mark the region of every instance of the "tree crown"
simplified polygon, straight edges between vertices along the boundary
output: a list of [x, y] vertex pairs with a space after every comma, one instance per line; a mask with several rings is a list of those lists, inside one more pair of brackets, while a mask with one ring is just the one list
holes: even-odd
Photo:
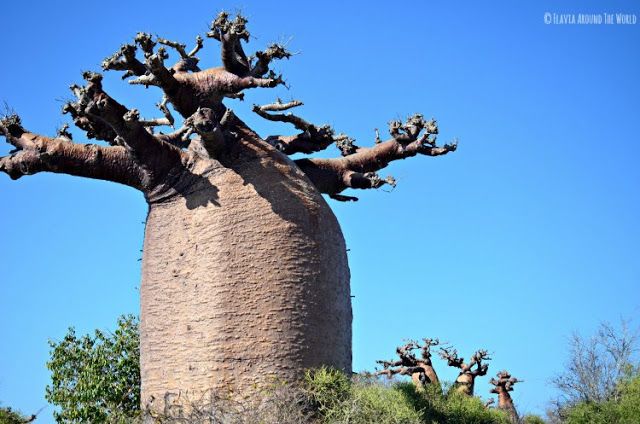
[[[426, 120], [422, 114], [414, 114], [404, 121], [394, 120], [389, 123], [390, 138], [383, 142], [377, 129], [373, 147], [359, 147], [350, 136], [336, 133], [329, 125], [317, 126], [289, 111], [303, 104], [299, 100], [283, 101], [277, 98], [273, 103], [253, 106], [252, 110], [264, 119], [292, 124], [298, 132], [292, 135], [271, 135], [261, 138], [222, 103], [225, 98], [244, 99], [245, 91], [252, 88], [273, 88], [285, 84], [283, 77], [271, 69], [272, 61], [292, 57], [285, 45], [276, 43], [247, 57], [242, 44], [249, 40], [248, 20], [239, 14], [232, 18], [227, 12], [221, 12], [212, 22], [206, 36], [219, 41], [222, 66], [200, 70], [198, 55], [204, 47], [204, 39], [198, 35], [190, 51], [185, 44], [139, 32], [131, 43], [122, 45], [118, 51], [102, 62], [103, 71], [124, 71], [122, 77], [131, 84], [160, 88], [163, 97], [157, 106], [163, 117], [144, 119], [137, 109], [123, 105], [108, 94], [103, 86], [101, 73], [83, 72], [84, 85], [71, 85], [71, 90], [76, 99], [65, 104], [63, 110], [88, 137], [104, 143], [100, 145], [75, 143], [65, 124], [54, 138], [36, 134], [26, 129], [17, 115], [8, 112], [0, 122], [0, 133], [15, 149], [7, 156], [0, 158], [0, 170], [14, 179], [44, 171], [62, 173], [117, 182], [140, 189], [152, 200], [178, 194], [183, 187], [191, 185], [207, 174], [197, 165], [203, 161], [216, 161], [227, 167], [232, 162], [266, 157], [282, 163], [282, 155], [311, 154], [335, 145], [343, 156], [329, 159], [313, 158], [295, 159], [295, 163], [319, 190], [337, 200], [358, 200], [341, 194], [346, 188], [363, 189], [395, 186], [396, 180], [392, 176], [381, 177], [376, 173], [393, 161], [418, 155], [437, 156], [456, 150], [456, 142], [437, 146], [438, 125], [434, 119]], [[158, 131], [159, 127], [172, 127], [169, 133]], [[171, 108], [181, 116], [179, 126]], [[170, 52], [178, 58], [169, 65]]]

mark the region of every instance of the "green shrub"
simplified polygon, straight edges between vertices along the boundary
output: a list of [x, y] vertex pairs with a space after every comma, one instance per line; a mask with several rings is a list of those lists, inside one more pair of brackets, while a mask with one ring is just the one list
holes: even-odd
[[545, 424], [545, 421], [540, 417], [536, 415], [527, 415], [522, 418], [523, 424]]
[[372, 423], [389, 424], [404, 423], [408, 424], [421, 422], [419, 413], [400, 391], [366, 379], [353, 382], [342, 372], [326, 368], [315, 369], [306, 374], [305, 389], [309, 397], [311, 406], [317, 413], [318, 418], [324, 423], [336, 424], [341, 423], [357, 424]]
[[125, 423], [139, 414], [140, 394], [139, 343], [138, 323], [136, 318], [132, 315], [119, 317], [117, 328], [114, 333], [108, 334], [96, 329], [94, 336], [77, 337], [73, 328], [70, 328], [63, 340], [57, 343], [51, 342], [51, 358], [47, 365], [51, 373], [52, 382], [46, 389], [46, 399], [60, 408], [53, 415], [58, 423], [77, 422], [98, 422]]
[[621, 384], [621, 397], [618, 406], [620, 422], [626, 424], [636, 424], [640, 423], [640, 375], [637, 375], [636, 377], [622, 383]]
[[33, 420], [33, 417], [27, 417], [9, 407], [0, 407], [0, 424], [22, 424], [34, 421]]
[[612, 400], [601, 402], [582, 402], [567, 408], [563, 411], [565, 418], [564, 422], [568, 424], [640, 424], [640, 376], [635, 377], [621, 382], [618, 388], [620, 395], [618, 400]]
[[352, 380], [336, 370], [321, 369], [307, 374], [306, 384], [308, 392], [321, 422], [327, 424], [363, 424], [367, 423], [398, 424], [426, 423], [431, 424], [509, 424], [509, 419], [503, 412], [493, 409], [487, 409], [479, 398], [466, 396], [453, 392], [444, 396], [439, 388], [432, 386], [427, 386], [424, 391], [417, 391], [412, 383], [400, 382], [385, 384], [374, 378], [357, 377]]
[[416, 409], [412, 400], [407, 398], [402, 391], [396, 386], [388, 387], [376, 382], [358, 381], [353, 384], [352, 389], [352, 398], [350, 402], [343, 406], [342, 413], [344, 417], [349, 419], [341, 421], [347, 423], [360, 423], [401, 424], [421, 423], [421, 411]]
[[345, 374], [339, 371], [329, 368], [323, 367], [318, 369], [308, 370], [305, 376], [305, 385], [304, 389], [308, 396], [312, 409], [328, 419], [333, 419], [333, 414], [336, 414], [344, 402], [351, 397], [351, 382]]
[[455, 391], [452, 391], [447, 395], [443, 404], [442, 413], [447, 419], [442, 423], [461, 424], [473, 423], [478, 424], [509, 424], [510, 420], [505, 413], [496, 409], [487, 409], [479, 398], [466, 396]]

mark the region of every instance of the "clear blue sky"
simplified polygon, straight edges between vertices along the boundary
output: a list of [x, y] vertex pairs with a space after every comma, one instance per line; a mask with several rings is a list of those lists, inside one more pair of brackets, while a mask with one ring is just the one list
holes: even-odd
[[[3, 53], [0, 57], [0, 98], [20, 113], [27, 128], [49, 134], [68, 119], [59, 112], [69, 84], [80, 81], [80, 70], [98, 70], [100, 61], [141, 30], [190, 43], [220, 9], [241, 7], [249, 19], [253, 39], [247, 51], [263, 48], [268, 42], [292, 38], [289, 47], [302, 53], [278, 65], [292, 89], [249, 91], [245, 104], [229, 103], [262, 134], [288, 130], [253, 118], [246, 106], [279, 96], [299, 98], [307, 105], [299, 112], [315, 123], [331, 123], [364, 145], [373, 143], [373, 127], [385, 128], [388, 120], [417, 112], [439, 119], [442, 141], [460, 138], [459, 151], [445, 157], [412, 159], [393, 164], [387, 171], [400, 182], [395, 192], [365, 191], [355, 205], [330, 202], [341, 223], [350, 252], [354, 314], [354, 369], [372, 369], [375, 360], [393, 357], [394, 347], [406, 338], [439, 337], [453, 343], [465, 357], [479, 347], [494, 351], [490, 374], [505, 368], [526, 381], [513, 392], [520, 410], [540, 412], [555, 392], [546, 383], [566, 359], [566, 338], [574, 330], [592, 334], [599, 322], [637, 316], [640, 311], [640, 135], [640, 25], [544, 25], [544, 13], [640, 12], [637, 1], [416, 2], [322, 2], [322, 6], [291, 1], [227, 3], [207, 1], [101, 2], [20, 0], [3, 4]], [[0, 403], [31, 413], [45, 405], [47, 339], [59, 339], [72, 324], [80, 333], [113, 326], [119, 313], [137, 313], [139, 269], [146, 205], [140, 192], [114, 184], [41, 173], [15, 182], [0, 174], [0, 215], [3, 225], [0, 253]], [[160, 93], [119, 83], [116, 74], [106, 81], [113, 96], [150, 114]], [[208, 39], [201, 57], [208, 66], [218, 65], [217, 42]], [[488, 396], [488, 377], [478, 382], [478, 394]], [[437, 369], [449, 380], [456, 376], [440, 361]], [[50, 406], [39, 422], [52, 422]]]

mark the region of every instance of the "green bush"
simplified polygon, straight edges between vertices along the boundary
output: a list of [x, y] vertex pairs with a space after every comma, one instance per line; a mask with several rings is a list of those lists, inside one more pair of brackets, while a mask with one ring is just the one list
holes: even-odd
[[327, 419], [332, 420], [341, 408], [342, 404], [351, 397], [351, 383], [348, 377], [342, 372], [332, 369], [323, 367], [318, 369], [308, 370], [305, 376], [305, 385], [304, 389], [309, 399], [311, 409]]
[[636, 423], [640, 423], [640, 374], [635, 377], [621, 384], [621, 399], [618, 406], [621, 423], [627, 424]]
[[620, 395], [618, 400], [611, 400], [603, 402], [582, 402], [567, 408], [563, 412], [565, 417], [564, 421], [568, 424], [640, 424], [640, 375], [619, 383], [619, 391]]
[[353, 383], [343, 372], [325, 368], [321, 368], [307, 373], [305, 390], [308, 394], [312, 408], [316, 411], [321, 422], [335, 424], [342, 423], [357, 424], [372, 423], [389, 424], [404, 423], [408, 424], [421, 422], [419, 413], [401, 391], [369, 380], [359, 380]]
[[53, 415], [58, 423], [79, 422], [109, 422], [114, 423], [127, 422], [139, 414], [140, 400], [139, 343], [138, 321], [133, 315], [119, 317], [116, 332], [108, 334], [96, 329], [94, 336], [77, 337], [72, 327], [61, 342], [50, 342], [51, 358], [47, 365], [51, 372], [52, 384], [46, 388], [46, 399], [60, 408]]
[[440, 389], [430, 385], [423, 391], [417, 391], [412, 383], [398, 382], [390, 384], [385, 384], [374, 378], [356, 378], [352, 380], [338, 371], [326, 369], [320, 369], [307, 374], [306, 383], [312, 406], [316, 408], [320, 422], [327, 424], [363, 424], [367, 423], [398, 424], [426, 423], [433, 424], [509, 424], [509, 419], [503, 412], [486, 408], [479, 398], [465, 396], [455, 392], [443, 396]]
[[527, 415], [522, 418], [523, 424], [545, 424], [545, 422], [541, 417], [534, 415]]
[[27, 417], [9, 407], [0, 407], [0, 424], [22, 424], [34, 421], [33, 420], [33, 417]]
[[413, 402], [405, 396], [401, 390], [394, 386], [388, 387], [378, 383], [361, 381], [353, 384], [351, 401], [344, 406], [342, 413], [344, 417], [351, 419], [342, 421], [346, 423], [372, 423], [389, 424], [404, 423], [408, 424], [421, 422], [421, 411], [415, 409]]
[[[315, 422], [322, 424], [511, 424], [506, 414], [495, 409], [487, 409], [480, 399], [430, 385], [418, 392], [411, 382], [385, 382], [370, 376], [349, 376], [328, 367], [307, 371], [303, 386], [274, 385], [268, 393], [269, 401], [241, 404], [222, 398], [205, 405], [185, 405], [196, 422], [222, 423], [233, 417], [237, 423], [250, 424]], [[141, 413], [140, 408], [139, 336], [137, 319], [132, 316], [119, 317], [117, 329], [111, 334], [96, 330], [94, 335], [78, 337], [72, 327], [63, 340], [57, 343], [51, 342], [51, 359], [47, 365], [52, 373], [52, 384], [47, 387], [46, 399], [60, 408], [53, 413], [57, 422], [131, 423], [140, 421]], [[616, 416], [632, 416], [638, 408], [640, 384], [631, 380], [626, 386], [623, 412], [616, 410]], [[182, 409], [178, 408], [158, 415], [155, 422], [185, 422]], [[574, 411], [576, 417], [593, 411], [584, 411], [585, 407]], [[540, 424], [532, 417], [528, 424]], [[633, 421], [619, 421], [626, 424]]]
[[487, 409], [479, 398], [466, 396], [458, 392], [454, 391], [445, 397], [442, 403], [441, 412], [447, 418], [441, 423], [462, 424], [472, 423], [479, 424], [509, 424], [510, 420], [505, 413], [496, 409]]

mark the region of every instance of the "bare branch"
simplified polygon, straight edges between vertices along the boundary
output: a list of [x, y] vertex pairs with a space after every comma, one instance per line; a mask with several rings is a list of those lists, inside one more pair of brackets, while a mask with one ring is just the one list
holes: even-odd
[[136, 122], [145, 127], [168, 126], [172, 126], [171, 121], [167, 118], [141, 119], [138, 109], [132, 109], [128, 112], [131, 114], [127, 115], [128, 122]]
[[268, 47], [265, 51], [259, 51], [255, 53], [257, 60], [251, 71], [251, 75], [256, 76], [256, 77], [265, 75], [269, 70], [270, 63], [275, 59], [290, 58], [292, 54], [282, 45], [277, 43], [274, 43]]
[[69, 125], [65, 123], [58, 129], [56, 134], [56, 138], [60, 138], [65, 140], [68, 141], [72, 141], [73, 136], [72, 135], [68, 130], [69, 129]]
[[215, 20], [211, 24], [210, 30], [207, 34], [208, 37], [213, 38], [221, 42], [221, 55], [224, 69], [232, 73], [242, 77], [246, 76], [250, 74], [250, 66], [241, 44], [241, 40], [248, 41], [250, 35], [246, 28], [247, 19], [238, 14], [233, 21], [229, 20], [229, 14], [223, 11], [219, 13]]
[[[392, 161], [418, 155], [435, 156], [444, 155], [457, 149], [457, 141], [440, 147], [436, 145], [435, 135], [438, 131], [435, 120], [425, 121], [420, 114], [410, 116], [406, 123], [395, 121], [390, 122], [390, 132], [394, 138], [368, 148], [355, 146], [347, 137], [343, 139], [340, 148], [345, 157], [329, 159], [317, 158], [295, 160], [296, 164], [302, 169], [321, 192], [331, 195], [337, 194], [348, 188], [378, 188], [379, 184], [363, 184], [360, 176], [378, 171], [386, 167]], [[356, 180], [351, 179], [355, 174]]]
[[332, 194], [328, 196], [335, 200], [344, 202], [357, 201], [358, 201], [358, 198], [353, 196], [349, 196], [338, 194]]
[[174, 126], [175, 120], [167, 106], [168, 98], [164, 95], [161, 101], [161, 102], [157, 104], [157, 107], [161, 110], [170, 126]]
[[91, 144], [80, 144], [72, 143], [69, 138], [50, 138], [32, 133], [23, 128], [18, 116], [12, 115], [0, 119], [0, 135], [16, 148], [10, 155], [0, 158], [0, 171], [6, 173], [13, 179], [42, 172], [53, 172], [104, 180], [116, 182], [143, 190], [144, 172], [134, 163], [133, 159], [123, 147], [103, 147]]
[[135, 39], [136, 43], [140, 46], [144, 53], [145, 57], [145, 66], [153, 76], [157, 85], [161, 87], [169, 97], [176, 94], [179, 87], [178, 81], [173, 76], [171, 72], [164, 65], [164, 60], [168, 58], [165, 50], [162, 46], [154, 53], [154, 47], [156, 44], [153, 40], [151, 35], [144, 33], [138, 33]]
[[[285, 83], [282, 77], [271, 72], [259, 75], [251, 75], [248, 62], [241, 46], [241, 40], [248, 40], [248, 33], [246, 29], [246, 19], [239, 15], [232, 21], [228, 19], [228, 14], [222, 12], [212, 25], [212, 30], [208, 35], [221, 41], [222, 45], [224, 67], [200, 70], [196, 55], [204, 45], [202, 37], [196, 38], [196, 46], [188, 53], [185, 44], [159, 37], [155, 39], [148, 33], [138, 33], [135, 38], [135, 45], [124, 45], [118, 53], [104, 61], [103, 66], [105, 70], [126, 70], [125, 78], [132, 75], [138, 76], [128, 82], [135, 85], [156, 86], [163, 90], [167, 99], [184, 118], [191, 116], [199, 107], [220, 110], [224, 110], [222, 103], [224, 97], [243, 99], [242, 91], [251, 88], [272, 88]], [[164, 47], [176, 49], [181, 59], [171, 67], [167, 67], [164, 62], [168, 57]], [[144, 64], [135, 58], [136, 45], [144, 54]], [[158, 44], [163, 45], [156, 49]]]
[[177, 51], [183, 59], [191, 57], [190, 56], [186, 51], [186, 44], [182, 44], [178, 42], [172, 41], [158, 36], [156, 39], [158, 43], [162, 44], [166, 46], [171, 47]]
[[629, 330], [627, 322], [623, 320], [617, 328], [607, 323], [602, 323], [594, 336], [587, 338], [575, 333], [570, 340], [570, 358], [563, 372], [555, 376], [551, 382], [561, 392], [563, 397], [558, 404], [572, 404], [578, 402], [589, 402], [600, 403], [611, 399], [617, 400], [619, 396], [619, 381], [633, 366], [633, 356], [638, 350], [638, 333]]
[[147, 131], [145, 125], [157, 124], [157, 122], [141, 121], [137, 109], [130, 110], [116, 101], [103, 91], [101, 82], [103, 77], [99, 74], [86, 71], [83, 75], [88, 84], [84, 87], [74, 86], [74, 92], [78, 98], [77, 102], [71, 104], [70, 109], [77, 113], [82, 123], [88, 122], [94, 127], [98, 126], [102, 129], [110, 129], [111, 143], [122, 145], [128, 148], [131, 155], [135, 160], [154, 170], [153, 179], [157, 184], [174, 167], [181, 163], [181, 154], [179, 149], [155, 137]]
[[154, 135], [154, 137], [160, 140], [178, 147], [182, 149], [183, 148], [188, 148], [191, 142], [190, 137], [194, 132], [193, 128], [188, 126], [184, 126], [179, 129], [171, 133], [167, 134], [159, 133]]
[[[260, 112], [277, 111], [283, 111], [288, 110], [295, 107], [302, 106], [303, 102], [296, 100], [292, 100], [288, 102], [284, 103], [280, 98], [277, 98], [275, 102], [273, 103], [260, 106], [254, 105], [254, 108], [258, 108]], [[270, 118], [265, 118], [268, 119]]]
[[283, 111], [298, 106], [302, 105], [302, 102], [296, 101], [295, 100], [287, 103], [283, 103], [278, 99], [275, 103], [264, 105], [263, 106], [253, 105], [252, 110], [260, 116], [265, 119], [272, 121], [289, 123], [293, 125], [298, 129], [302, 131], [307, 131], [314, 126], [303, 119], [291, 113], [281, 114], [270, 114], [266, 111]]
[[337, 144], [348, 137], [342, 134], [335, 136], [332, 128], [327, 125], [321, 126], [317, 126], [308, 122], [300, 117], [290, 113], [267, 113], [273, 111], [285, 111], [303, 105], [302, 101], [294, 100], [284, 103], [279, 97], [274, 103], [263, 105], [262, 106], [254, 105], [252, 110], [259, 115], [267, 120], [281, 122], [289, 123], [293, 125], [302, 132], [296, 135], [291, 136], [273, 135], [266, 138], [264, 140], [285, 154], [303, 153], [307, 154], [320, 151], [335, 143]]
[[458, 356], [457, 350], [450, 347], [444, 347], [440, 349], [439, 355], [445, 360], [446, 360], [448, 365], [457, 368], [462, 368], [464, 363], [464, 358]]
[[375, 133], [375, 144], [380, 144], [382, 141], [380, 137], [379, 130], [376, 128], [374, 129]]
[[204, 40], [199, 34], [196, 38], [196, 44], [194, 48], [188, 53], [188, 57], [195, 57], [196, 54], [202, 49], [204, 45]]
[[199, 35], [196, 39], [196, 46], [191, 52], [187, 53], [185, 44], [169, 40], [157, 36], [157, 42], [164, 45], [172, 48], [176, 50], [180, 56], [180, 60], [170, 68], [177, 72], [197, 72], [201, 69], [198, 67], [199, 59], [195, 56], [199, 50], [203, 47], [203, 39]]
[[103, 70], [121, 70], [128, 71], [122, 76], [123, 80], [130, 76], [136, 75], [137, 76], [142, 76], [146, 74], [147, 70], [146, 66], [135, 57], [136, 49], [136, 45], [126, 44], [121, 46], [120, 50], [110, 57], [105, 59], [102, 63]]
[[160, 87], [160, 83], [155, 76], [151, 74], [146, 74], [148, 75], [143, 75], [139, 77], [128, 81], [130, 85], [143, 85], [146, 89], [150, 86], [155, 86]]
[[337, 148], [341, 151], [342, 156], [348, 156], [357, 152], [359, 148], [355, 143], [355, 139], [352, 138], [344, 134], [339, 134], [333, 138]]

